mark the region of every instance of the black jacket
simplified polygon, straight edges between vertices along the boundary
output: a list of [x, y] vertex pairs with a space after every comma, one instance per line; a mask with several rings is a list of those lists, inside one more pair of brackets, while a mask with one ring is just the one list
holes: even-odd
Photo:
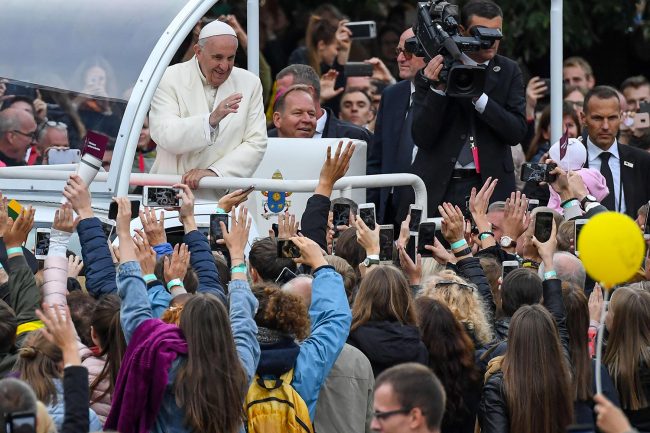
[[[363, 140], [370, 146], [372, 142], [372, 134], [366, 129], [345, 121], [338, 119], [330, 109], [324, 108], [328, 116], [323, 131], [322, 138], [347, 138], [355, 140]], [[268, 137], [278, 137], [278, 132], [276, 128], [273, 128], [268, 131]]]
[[331, 203], [330, 198], [320, 194], [313, 194], [308, 200], [300, 222], [301, 232], [305, 237], [309, 238], [318, 244], [323, 250], [327, 250], [327, 241], [326, 241], [328, 218]]
[[[638, 209], [650, 200], [650, 153], [634, 147], [617, 143], [620, 158], [621, 178], [625, 201], [626, 214], [633, 218], [636, 218]], [[587, 162], [585, 167], [588, 167], [589, 156], [587, 156]], [[614, 186], [619, 189], [619, 184]], [[609, 191], [613, 194], [615, 192]]]
[[[479, 422], [483, 433], [508, 433], [510, 429], [507, 401], [505, 394], [503, 372], [500, 370], [488, 378], [484, 386], [478, 416]], [[566, 326], [566, 313], [563, 302], [561, 288], [561, 282], [558, 278], [543, 281], [543, 294], [544, 304], [553, 317], [556, 323], [563, 351], [566, 359], [570, 362], [568, 332]], [[499, 343], [499, 348], [505, 349], [500, 353], [492, 353], [493, 357], [504, 354], [507, 349], [507, 340]]]
[[347, 342], [362, 351], [370, 361], [372, 366], [375, 377], [388, 368], [402, 363], [415, 362], [428, 366], [428, 350], [421, 340], [419, 330], [416, 326], [404, 325], [394, 322], [383, 321], [379, 322], [368, 322], [351, 332]]
[[88, 371], [84, 366], [69, 366], [64, 369], [64, 376], [63, 378], [65, 411], [62, 429], [62, 433], [87, 433], [90, 427], [89, 416], [89, 406], [90, 396], [88, 378]]
[[[376, 120], [372, 146], [369, 147], [367, 162], [367, 174], [410, 173], [413, 148], [412, 144], [401, 143], [401, 139], [411, 95], [411, 83], [408, 79], [386, 88], [382, 94]], [[377, 220], [387, 224], [394, 221], [384, 221], [388, 203], [388, 198], [391, 187], [367, 189], [367, 201], [375, 203], [377, 211]], [[391, 206], [397, 206], [399, 200], [395, 192]], [[394, 190], [401, 192], [403, 186]], [[400, 148], [401, 144], [406, 148]]]
[[[422, 178], [427, 187], [428, 201], [428, 215], [434, 215], [450, 183], [453, 170], [460, 152], [470, 133], [470, 118], [475, 126], [475, 138], [479, 156], [481, 176], [484, 182], [489, 176], [500, 179], [492, 197], [493, 201], [504, 200], [516, 189], [511, 147], [520, 143], [527, 131], [525, 112], [525, 87], [520, 69], [515, 62], [498, 54], [487, 66], [484, 92], [489, 98], [483, 114], [477, 111], [469, 98], [452, 98], [438, 94], [430, 89], [430, 84], [420, 73], [416, 74], [416, 89], [413, 99], [413, 138], [418, 150], [411, 172]], [[403, 219], [408, 211], [408, 205], [414, 201], [413, 191], [405, 190], [399, 208], [398, 217]]]

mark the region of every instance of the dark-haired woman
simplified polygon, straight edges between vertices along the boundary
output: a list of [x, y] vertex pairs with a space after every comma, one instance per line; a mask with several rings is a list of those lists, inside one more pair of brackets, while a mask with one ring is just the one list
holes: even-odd
[[591, 359], [588, 346], [589, 308], [587, 299], [582, 288], [563, 282], [563, 297], [567, 318], [567, 329], [569, 337], [569, 349], [573, 371], [572, 384], [574, 394], [575, 424], [582, 425], [595, 425], [597, 415], [594, 411], [593, 395], [595, 394], [595, 384], [596, 370], [600, 369], [603, 393], [614, 405], [619, 406], [618, 396], [608, 371], [603, 365], [597, 364], [595, 359]]
[[474, 431], [476, 414], [480, 400], [480, 390], [482, 386], [482, 378], [475, 364], [474, 355], [474, 345], [464, 328], [446, 305], [436, 300], [425, 297], [418, 297], [416, 303], [420, 330], [422, 334], [422, 339], [429, 351], [429, 366], [440, 380], [445, 390], [446, 398], [446, 404], [441, 431], [445, 433], [470, 433]]
[[556, 247], [556, 227], [554, 223], [550, 240], [542, 244], [533, 238], [534, 243], [543, 261], [546, 272], [543, 287], [544, 306], [537, 304], [520, 306], [510, 320], [506, 353], [501, 357], [495, 357], [489, 364], [479, 410], [479, 421], [483, 433], [563, 433], [573, 421], [573, 394], [571, 390], [571, 378], [568, 349], [568, 334], [566, 328], [566, 315], [562, 300], [561, 283], [554, 270], [553, 257]]
[[409, 284], [402, 272], [391, 264], [372, 267], [364, 277], [359, 288], [352, 307], [352, 325], [348, 342], [363, 352], [370, 360], [375, 377], [388, 368], [405, 362], [417, 362], [428, 365], [429, 354], [426, 347], [420, 338], [420, 332], [417, 326], [417, 316]]

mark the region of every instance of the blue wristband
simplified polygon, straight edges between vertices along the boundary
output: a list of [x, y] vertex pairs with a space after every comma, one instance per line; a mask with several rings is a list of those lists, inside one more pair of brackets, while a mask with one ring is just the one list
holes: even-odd
[[246, 273], [247, 269], [247, 268], [246, 264], [243, 263], [232, 267], [231, 267], [230, 271], [232, 272], [230, 273]]
[[14, 248], [9, 248], [6, 250], [7, 256], [9, 256], [15, 254], [23, 254], [23, 250], [22, 247], [12, 247]]
[[467, 245], [467, 242], [464, 238], [455, 242], [451, 243], [451, 249], [457, 249]]
[[157, 278], [155, 274], [148, 274], [143, 276], [143, 280], [147, 283], [150, 283], [151, 281], [155, 281]]
[[544, 279], [547, 280], [557, 278], [557, 274], [556, 271], [552, 270], [544, 273]]
[[216, 208], [216, 213], [219, 214], [227, 214], [227, 212], [223, 209], [219, 207]]
[[176, 286], [184, 287], [184, 285], [182, 281], [180, 279], [176, 278], [171, 280], [167, 283], [167, 290], [171, 291], [172, 288]]

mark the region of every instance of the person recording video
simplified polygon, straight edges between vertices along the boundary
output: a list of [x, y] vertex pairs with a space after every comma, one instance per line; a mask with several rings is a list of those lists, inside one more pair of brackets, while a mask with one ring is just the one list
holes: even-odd
[[[416, 76], [413, 108], [414, 114], [412, 136], [418, 150], [410, 172], [422, 177], [427, 187], [428, 199], [428, 215], [436, 216], [439, 203], [448, 202], [462, 206], [473, 187], [479, 188], [488, 177], [499, 179], [492, 200], [503, 200], [516, 188], [513, 162], [510, 147], [519, 144], [526, 132], [525, 101], [525, 88], [520, 69], [514, 61], [497, 54], [500, 41], [496, 37], [491, 47], [460, 54], [459, 60], [466, 66], [485, 65], [485, 82], [479, 97], [450, 97], [448, 86], [453, 83], [442, 81], [441, 76], [445, 60], [442, 54], [434, 56]], [[470, 0], [461, 11], [462, 20], [458, 30], [464, 36], [474, 35], [488, 29], [501, 30], [503, 21], [503, 13], [499, 6], [491, 0]], [[408, 211], [408, 206], [414, 199], [412, 191], [408, 191], [402, 197], [399, 208], [399, 215], [402, 219]], [[460, 87], [457, 82], [453, 87], [455, 95]]]

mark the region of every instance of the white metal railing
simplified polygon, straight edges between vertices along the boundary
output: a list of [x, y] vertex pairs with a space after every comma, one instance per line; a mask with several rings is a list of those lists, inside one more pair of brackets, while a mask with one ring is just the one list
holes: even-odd
[[[427, 198], [426, 186], [419, 176], [407, 173], [399, 173], [395, 174], [387, 174], [343, 177], [333, 185], [335, 190], [341, 190], [344, 196], [348, 195], [351, 190], [357, 188], [372, 188], [398, 186], [409, 186], [413, 188], [415, 195], [415, 204], [422, 206], [423, 212], [423, 218], [426, 218]], [[205, 177], [199, 181], [199, 189], [224, 189], [246, 188], [253, 184], [258, 191], [276, 191], [313, 192], [318, 184], [318, 179], [300, 180], [280, 180], [264, 178]], [[43, 171], [22, 167], [6, 167], [0, 169], [0, 179], [66, 180], [76, 171], [50, 170]], [[131, 173], [129, 183], [133, 185], [172, 185], [181, 182], [181, 175], [145, 174]], [[97, 174], [96, 181], [105, 181], [109, 173], [102, 172]]]

